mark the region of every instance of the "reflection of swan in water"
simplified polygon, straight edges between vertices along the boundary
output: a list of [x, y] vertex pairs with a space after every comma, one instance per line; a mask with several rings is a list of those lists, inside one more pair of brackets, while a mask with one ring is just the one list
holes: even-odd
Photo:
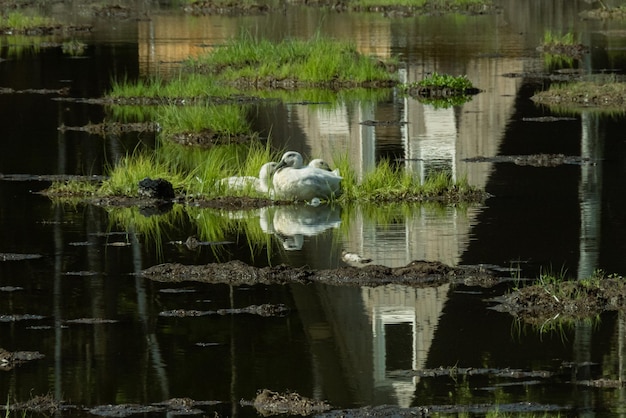
[[324, 169], [308, 166], [303, 166], [303, 160], [300, 153], [293, 151], [289, 151], [284, 154], [276, 169], [272, 180], [274, 189], [275, 197], [279, 199], [296, 200], [303, 200], [308, 201], [316, 198], [323, 199], [327, 199], [341, 194], [341, 184], [342, 177]]
[[338, 228], [341, 222], [340, 211], [338, 207], [325, 204], [320, 206], [299, 205], [270, 207], [261, 209], [260, 224], [263, 231], [278, 237], [286, 250], [298, 250], [302, 248], [305, 236], [313, 236], [318, 235], [331, 228]]
[[278, 164], [274, 162], [268, 162], [261, 167], [259, 174], [259, 178], [252, 176], [235, 176], [222, 179], [218, 182], [219, 186], [229, 191], [255, 190], [260, 193], [268, 193], [271, 183], [271, 177], [275, 170]]

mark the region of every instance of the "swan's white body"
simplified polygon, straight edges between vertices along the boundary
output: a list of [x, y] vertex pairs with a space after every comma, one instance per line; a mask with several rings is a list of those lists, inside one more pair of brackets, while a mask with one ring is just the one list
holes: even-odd
[[274, 197], [278, 199], [309, 201], [315, 198], [327, 199], [341, 195], [341, 184], [342, 177], [324, 169], [308, 166], [303, 166], [303, 160], [301, 154], [294, 151], [290, 151], [285, 153], [278, 164], [272, 180], [274, 191]]
[[271, 177], [275, 170], [278, 164], [274, 162], [269, 162], [262, 166], [259, 173], [259, 178], [252, 176], [235, 176], [222, 179], [218, 182], [220, 186], [230, 191], [254, 190], [260, 193], [268, 193], [271, 185]]
[[318, 168], [332, 173], [337, 176], [340, 176], [340, 172], [339, 169], [332, 170], [327, 162], [322, 159], [317, 159], [311, 160], [308, 165], [308, 166]]

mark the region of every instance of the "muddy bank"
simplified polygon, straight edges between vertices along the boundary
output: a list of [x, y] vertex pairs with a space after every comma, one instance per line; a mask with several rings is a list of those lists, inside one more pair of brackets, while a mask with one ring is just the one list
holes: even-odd
[[556, 283], [542, 284], [524, 287], [496, 299], [499, 304], [493, 308], [499, 311], [507, 312], [531, 324], [541, 324], [548, 320], [559, 318], [561, 320], [577, 320], [595, 317], [605, 311], [626, 311], [626, 281], [621, 278], [608, 278], [591, 283], [585, 280], [564, 281]]
[[339, 286], [368, 286], [372, 287], [391, 284], [396, 284], [417, 287], [438, 286], [449, 282], [486, 286], [494, 285], [500, 281], [494, 273], [480, 267], [451, 267], [438, 262], [414, 261], [404, 267], [392, 268], [379, 265], [370, 265], [363, 267], [340, 267], [336, 269], [316, 270], [281, 265], [261, 268], [248, 265], [240, 261], [232, 261], [224, 263], [212, 263], [205, 265], [186, 265], [175, 263], [167, 263], [154, 266], [142, 271], [140, 275], [148, 279], [163, 282], [179, 282], [192, 281], [217, 284], [227, 284], [236, 286], [261, 284], [268, 285], [282, 285], [294, 283], [306, 284], [317, 283]]
[[545, 167], [554, 167], [566, 164], [579, 165], [587, 164], [594, 165], [596, 164], [589, 158], [577, 156], [568, 156], [561, 154], [534, 154], [532, 155], [516, 155], [502, 156], [486, 157], [480, 156], [464, 159], [464, 161], [471, 162], [511, 163], [522, 166]]
[[530, 98], [535, 102], [547, 105], [556, 105], [566, 107], [582, 107], [615, 108], [621, 111], [624, 103], [626, 103], [626, 83], [614, 81], [600, 82], [587, 82], [581, 81], [564, 87], [558, 87], [552, 88], [546, 91], [540, 91]]

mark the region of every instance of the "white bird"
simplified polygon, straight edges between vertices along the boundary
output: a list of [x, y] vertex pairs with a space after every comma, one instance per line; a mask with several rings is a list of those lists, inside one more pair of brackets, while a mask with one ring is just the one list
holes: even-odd
[[342, 177], [323, 169], [309, 166], [303, 166], [303, 160], [300, 153], [293, 151], [289, 151], [284, 154], [277, 166], [272, 181], [275, 193], [274, 197], [280, 199], [309, 201], [315, 198], [327, 199], [341, 195], [341, 184]]
[[328, 171], [340, 177], [340, 173], [339, 169], [332, 170], [327, 162], [322, 159], [318, 158], [310, 161], [308, 165], [309, 167], [313, 167]]
[[262, 166], [259, 173], [259, 178], [252, 176], [235, 176], [222, 179], [218, 182], [219, 186], [229, 191], [233, 191], [254, 190], [260, 193], [268, 193], [271, 185], [271, 177], [279, 163], [269, 162]]

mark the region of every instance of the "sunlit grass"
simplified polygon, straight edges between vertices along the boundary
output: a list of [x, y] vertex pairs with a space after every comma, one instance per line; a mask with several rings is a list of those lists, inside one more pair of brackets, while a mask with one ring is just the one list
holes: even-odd
[[124, 78], [113, 80], [110, 91], [108, 92], [107, 97], [115, 99], [124, 98], [137, 98], [141, 97], [156, 98], [183, 99], [201, 98], [205, 99], [213, 97], [228, 97], [236, 92], [233, 88], [219, 84], [214, 78], [206, 75], [180, 72], [176, 77], [169, 79], [157, 78], [139, 79], [132, 82]]
[[138, 190], [138, 183], [144, 178], [149, 177], [154, 179], [161, 178], [170, 181], [176, 190], [184, 188], [185, 180], [183, 173], [165, 162], [157, 160], [155, 154], [143, 153], [139, 153], [135, 155], [130, 155], [123, 158], [110, 170], [108, 179], [104, 181], [97, 194], [102, 195], [125, 196], [137, 196]]
[[439, 199], [445, 200], [450, 197], [461, 196], [465, 193], [470, 193], [476, 190], [464, 179], [455, 181], [449, 172], [437, 172], [425, 179], [423, 183], [411, 173], [407, 172], [403, 166], [391, 164], [387, 159], [382, 161], [360, 181], [344, 160], [339, 160], [338, 166], [341, 170], [343, 194], [341, 199], [345, 201], [407, 201]]
[[359, 53], [354, 45], [346, 42], [333, 40], [319, 36], [315, 36], [308, 40], [286, 39], [277, 43], [264, 39], [257, 39], [249, 35], [242, 35], [223, 46], [219, 47], [204, 55], [189, 60], [188, 65], [192, 68], [199, 69], [214, 74], [222, 79], [231, 81], [246, 80], [256, 83], [265, 79], [281, 80], [288, 79], [295, 82], [316, 83], [325, 83], [332, 82], [339, 83], [348, 82], [356, 84], [375, 81], [396, 81], [396, 76], [390, 73], [376, 61]]
[[12, 12], [5, 15], [0, 15], [0, 30], [13, 30], [17, 32], [22, 32], [31, 29], [54, 26], [56, 23], [54, 19], [38, 15], [30, 16], [20, 12]]
[[574, 35], [571, 31], [563, 34], [559, 34], [549, 29], [544, 32], [544, 35], [542, 41], [542, 46], [547, 48], [552, 47], [558, 45], [575, 45], [575, 40]]
[[204, 130], [209, 130], [223, 136], [236, 135], [250, 133], [251, 129], [246, 117], [246, 111], [243, 106], [235, 105], [215, 105], [207, 104], [196, 106], [161, 106], [156, 113], [156, 118], [162, 127], [164, 137], [178, 133], [185, 132], [200, 132]]

